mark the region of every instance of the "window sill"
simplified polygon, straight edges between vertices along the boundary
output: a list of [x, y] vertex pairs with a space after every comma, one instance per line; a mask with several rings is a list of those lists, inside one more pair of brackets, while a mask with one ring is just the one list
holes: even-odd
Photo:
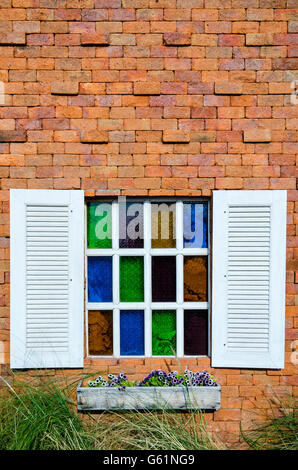
[[77, 388], [77, 407], [79, 411], [129, 410], [154, 410], [166, 409], [185, 410], [190, 409], [213, 410], [218, 410], [221, 405], [221, 389], [220, 385], [213, 387], [194, 387], [188, 389], [184, 387], [128, 387], [125, 391], [120, 391], [116, 388], [110, 388], [98, 387], [94, 388], [82, 386], [82, 382], [80, 382]]

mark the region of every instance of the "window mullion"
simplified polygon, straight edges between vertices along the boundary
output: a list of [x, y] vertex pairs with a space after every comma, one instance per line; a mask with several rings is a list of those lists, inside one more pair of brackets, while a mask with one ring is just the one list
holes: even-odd
[[[120, 301], [119, 292], [119, 254], [113, 254], [113, 303], [115, 308], [113, 310], [113, 349], [115, 358], [120, 356], [120, 311], [118, 307]], [[119, 208], [118, 201], [112, 201], [112, 243], [113, 253], [118, 252], [119, 246]]]
[[178, 307], [176, 311], [176, 339], [177, 351], [176, 353], [178, 358], [183, 357], [184, 353], [184, 316], [183, 309], [184, 308]]
[[179, 251], [183, 249], [183, 202], [179, 200], [176, 204], [176, 246]]
[[117, 251], [119, 248], [119, 207], [118, 200], [117, 202], [116, 200], [112, 202], [112, 247], [113, 251]]
[[149, 358], [152, 354], [152, 325], [151, 302], [151, 258], [150, 254], [151, 242], [151, 204], [147, 199], [144, 203], [144, 247], [145, 251], [144, 262], [144, 298], [146, 307], [144, 312], [145, 318], [144, 317], [145, 339], [145, 356]]
[[114, 308], [113, 313], [113, 347], [114, 357], [120, 357], [120, 312], [119, 308]]
[[183, 255], [181, 251], [183, 250], [183, 202], [179, 200], [176, 204], [176, 246], [179, 253], [176, 258], [176, 299], [178, 306], [176, 313], [176, 339], [177, 357], [182, 357], [184, 354], [184, 332], [184, 313], [182, 305], [184, 299], [183, 278]]

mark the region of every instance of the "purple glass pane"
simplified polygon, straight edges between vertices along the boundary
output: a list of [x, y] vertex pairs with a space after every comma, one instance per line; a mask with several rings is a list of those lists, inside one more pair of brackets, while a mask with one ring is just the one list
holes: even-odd
[[144, 244], [143, 235], [143, 203], [139, 202], [129, 202], [125, 203], [119, 203], [119, 248], [143, 248]]
[[204, 310], [184, 310], [184, 355], [208, 355], [208, 312]]
[[152, 302], [167, 302], [176, 301], [176, 256], [152, 256]]

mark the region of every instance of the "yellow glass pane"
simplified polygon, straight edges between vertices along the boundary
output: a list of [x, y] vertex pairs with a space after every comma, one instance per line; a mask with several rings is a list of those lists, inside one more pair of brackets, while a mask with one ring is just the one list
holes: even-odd
[[176, 248], [175, 213], [175, 204], [167, 203], [151, 203], [151, 244], [152, 248]]

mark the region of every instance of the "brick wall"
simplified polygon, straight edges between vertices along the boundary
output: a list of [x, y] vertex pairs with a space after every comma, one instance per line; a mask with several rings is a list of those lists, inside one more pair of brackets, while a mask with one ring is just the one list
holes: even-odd
[[[211, 196], [213, 189], [288, 189], [288, 218], [286, 316], [286, 367], [282, 371], [218, 369], [214, 372], [222, 386], [222, 410], [207, 416], [213, 429], [219, 431], [227, 437], [239, 431], [239, 422], [250, 424], [259, 410], [262, 416], [272, 413], [266, 397], [274, 392], [283, 396], [298, 394], [292, 352], [297, 331], [297, 248], [296, 134], [298, 101], [294, 95], [293, 80], [297, 77], [297, 10], [296, 0], [1, 0], [0, 17], [0, 79], [4, 84], [4, 95], [0, 95], [0, 209], [0, 365], [3, 374], [9, 362], [9, 188], [84, 189], [87, 195], [176, 195]], [[153, 366], [163, 367], [162, 362], [154, 360], [112, 361], [86, 361], [86, 368], [104, 368], [110, 372], [124, 370], [136, 377], [144, 376]], [[194, 369], [210, 368], [209, 358], [183, 361]]]

